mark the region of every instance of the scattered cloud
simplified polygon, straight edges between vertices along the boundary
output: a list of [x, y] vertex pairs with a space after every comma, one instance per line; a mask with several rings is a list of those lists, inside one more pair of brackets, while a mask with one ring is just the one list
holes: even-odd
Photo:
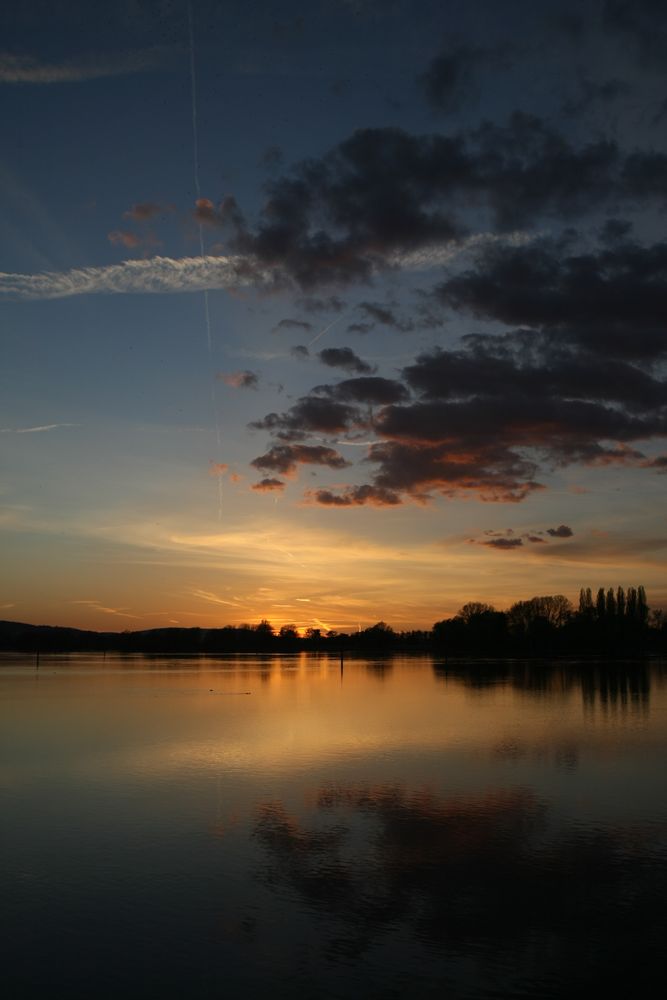
[[346, 403], [358, 403], [368, 406], [378, 405], [383, 406], [404, 401], [409, 398], [409, 393], [405, 386], [399, 381], [377, 376], [362, 376], [342, 381], [334, 385], [326, 385], [316, 386], [312, 391]]
[[345, 308], [345, 304], [337, 295], [332, 295], [325, 298], [317, 297], [304, 297], [296, 299], [296, 305], [306, 312], [311, 313], [331, 312], [340, 313]]
[[220, 477], [226, 474], [229, 470], [229, 464], [220, 462], [215, 462], [211, 461], [209, 464], [209, 475], [213, 477]]
[[373, 367], [356, 355], [354, 351], [350, 347], [330, 348], [324, 349], [317, 354], [320, 362], [330, 367], [339, 368], [350, 373], [359, 374], [370, 374], [374, 371]]
[[125, 607], [112, 607], [106, 606], [97, 600], [83, 599], [81, 600], [75, 600], [71, 601], [72, 604], [86, 606], [90, 607], [92, 610], [101, 612], [105, 614], [136, 620], [141, 620], [142, 616], [129, 613]]
[[257, 260], [260, 266], [279, 269], [295, 286], [305, 289], [367, 281], [380, 269], [391, 265], [392, 255], [419, 257], [431, 248], [466, 239], [469, 204], [474, 203], [483, 227], [500, 235], [527, 224], [535, 226], [540, 219], [577, 217], [610, 201], [630, 203], [664, 202], [667, 192], [667, 155], [646, 149], [624, 154], [614, 140], [596, 139], [577, 145], [542, 118], [517, 111], [504, 124], [486, 123], [474, 130], [443, 134], [414, 135], [397, 128], [361, 128], [321, 157], [296, 164], [290, 172], [267, 183], [265, 204], [255, 227], [238, 218], [230, 246], [243, 255]]
[[550, 528], [546, 529], [548, 534], [552, 537], [559, 538], [568, 538], [573, 536], [574, 532], [570, 527], [564, 524], [560, 524], [557, 528]]
[[6, 52], [0, 53], [0, 83], [11, 84], [52, 84], [80, 82], [107, 77], [131, 75], [153, 71], [163, 67], [169, 63], [175, 50], [163, 47], [156, 47], [146, 49], [110, 54], [96, 54], [77, 59], [57, 63], [44, 61], [36, 57]]
[[127, 249], [137, 249], [143, 241], [139, 235], [129, 231], [114, 230], [108, 233], [108, 240], [115, 245], [120, 245]]
[[415, 329], [414, 321], [407, 319], [403, 319], [398, 316], [392, 307], [384, 304], [365, 301], [358, 304], [357, 309], [365, 315], [368, 326], [364, 333], [378, 325], [384, 326], [402, 332], [409, 332]]
[[307, 332], [311, 332], [313, 328], [312, 324], [306, 321], [299, 320], [288, 318], [286, 318], [279, 321], [273, 328], [272, 332], [277, 333], [289, 330], [294, 330]]
[[252, 485], [252, 489], [259, 492], [269, 492], [284, 489], [285, 485], [283, 481], [276, 478], [267, 477]]
[[199, 225], [217, 228], [230, 228], [234, 230], [241, 224], [242, 217], [237, 202], [233, 196], [227, 196], [216, 206], [214, 202], [207, 198], [203, 197], [196, 199], [193, 214], [194, 219]]
[[324, 489], [306, 491], [305, 498], [319, 505], [333, 507], [354, 507], [366, 505], [380, 507], [392, 507], [400, 505], [402, 501], [398, 494], [385, 488], [367, 485], [346, 488], [342, 493], [337, 493]]
[[[263, 291], [281, 290], [291, 280], [288, 272], [278, 264], [265, 268], [257, 258], [235, 254], [174, 258], [159, 256], [141, 260], [127, 260], [119, 264], [96, 267], [77, 268], [62, 272], [20, 273], [0, 273], [0, 300], [45, 300], [87, 294], [159, 294], [202, 291], [219, 289], [233, 292], [240, 288], [251, 286]], [[381, 265], [409, 270], [426, 270], [456, 258], [474, 248], [490, 242], [514, 245], [531, 239], [527, 234], [514, 233], [502, 238], [492, 234], [479, 234], [468, 239], [429, 246], [419, 253], [395, 254]], [[307, 332], [313, 325], [297, 320], [280, 321], [275, 330], [300, 329]], [[318, 340], [330, 327], [331, 323], [313, 339]]]
[[[445, 305], [461, 313], [468, 313], [477, 318], [545, 332], [576, 347], [600, 352], [602, 363], [619, 356], [633, 361], [654, 360], [667, 356], [667, 344], [663, 330], [663, 319], [667, 302], [667, 243], [661, 242], [646, 246], [622, 240], [625, 230], [622, 225], [616, 229], [622, 242], [590, 253], [570, 253], [567, 240], [542, 239], [528, 247], [506, 246], [501, 253], [489, 246], [480, 252], [474, 267], [447, 279], [435, 289], [435, 296]], [[587, 376], [595, 377], [591, 369]]]
[[146, 260], [128, 260], [115, 265], [96, 267], [78, 268], [63, 272], [43, 272], [35, 274], [14, 274], [0, 273], [0, 298], [19, 300], [40, 300], [62, 298], [85, 294], [172, 293], [234, 288], [259, 280], [259, 273], [255, 268], [249, 276], [241, 258], [208, 256], [177, 259], [157, 256]]
[[[564, 293], [544, 294], [536, 277], [522, 286], [516, 280], [517, 294], [506, 307], [516, 312], [524, 308], [545, 316], [544, 328], [465, 337], [458, 348], [423, 353], [394, 380], [368, 376], [316, 387], [282, 414], [272, 413], [253, 425], [283, 440], [305, 440], [309, 434], [338, 435], [353, 441], [372, 429], [378, 441], [369, 446], [363, 464], [378, 466], [370, 486], [412, 499], [425, 500], [437, 493], [451, 498], [473, 494], [486, 501], [519, 502], [543, 487], [537, 476], [552, 469], [578, 463], [590, 466], [616, 465], [662, 468], [661, 462], [648, 458], [634, 443], [667, 436], [667, 383], [661, 372], [650, 365], [665, 352], [664, 336], [658, 341], [657, 302], [641, 304], [657, 337], [629, 347], [630, 325], [616, 340], [610, 336], [605, 355], [589, 347], [586, 308], [581, 308], [579, 335], [555, 337], [547, 321], [553, 311], [558, 319], [571, 308]], [[488, 301], [509, 293], [495, 274]], [[474, 283], [466, 273], [456, 280], [458, 295]], [[352, 506], [356, 495], [343, 493], [339, 505]], [[587, 285], [582, 293], [596, 301], [600, 293]], [[558, 275], [545, 279], [558, 286]]]
[[134, 222], [144, 222], [149, 221], [161, 213], [164, 209], [160, 204], [149, 202], [135, 204], [128, 210], [123, 213], [123, 217]]
[[255, 373], [249, 370], [243, 370], [230, 373], [218, 373], [216, 376], [217, 379], [222, 381], [227, 385], [234, 388], [248, 388], [257, 389], [259, 382], [259, 376]]
[[250, 464], [259, 470], [266, 471], [272, 471], [285, 475], [289, 475], [295, 473], [299, 464], [311, 464], [327, 466], [332, 469], [343, 469], [351, 464], [334, 449], [326, 446], [309, 446], [297, 444], [274, 445], [266, 454], [254, 459]]
[[509, 550], [515, 549], [523, 546], [523, 539], [519, 537], [498, 537], [488, 539], [481, 542], [479, 544], [498, 549]]
[[459, 45], [449, 47], [437, 55], [431, 62], [426, 72], [418, 78], [418, 83], [433, 109], [445, 113], [457, 111], [465, 104], [478, 96], [475, 80], [478, 69], [485, 65], [492, 67], [496, 72], [508, 63], [509, 47], [490, 48], [466, 45]]
[[25, 427], [11, 428], [0, 428], [0, 433], [11, 434], [24, 434], [41, 433], [63, 428], [74, 427], [80, 427], [79, 423], [62, 422], [64, 423], [54, 423], [50, 424]]
[[268, 171], [274, 171], [282, 167], [284, 162], [284, 153], [280, 146], [274, 144], [266, 147], [259, 159], [258, 165], [262, 168]]
[[631, 86], [625, 81], [614, 78], [599, 83], [592, 81], [586, 77], [580, 77], [577, 93], [569, 98], [563, 103], [562, 112], [569, 117], [578, 117], [585, 113], [593, 106], [601, 103], [609, 105], [621, 98], [628, 96], [631, 92]]
[[484, 532], [482, 538], [468, 538], [469, 544], [481, 545], [499, 550], [514, 550], [524, 547], [524, 543], [543, 545], [547, 544], [547, 540], [542, 536], [546, 534], [559, 538], [570, 537], [575, 533], [565, 525], [561, 525], [558, 529], [534, 530], [523, 531], [518, 535], [512, 527], [501, 531], [490, 529]]

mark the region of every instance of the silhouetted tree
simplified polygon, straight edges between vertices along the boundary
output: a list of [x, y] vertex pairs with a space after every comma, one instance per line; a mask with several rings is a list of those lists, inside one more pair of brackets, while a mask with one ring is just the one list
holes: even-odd
[[617, 615], [619, 619], [623, 619], [625, 615], [625, 595], [623, 587], [619, 586], [617, 590], [616, 599]]
[[598, 620], [602, 621], [605, 617], [606, 601], [604, 588], [600, 587], [597, 593], [596, 602], [596, 613]]
[[616, 617], [616, 601], [613, 588], [610, 587], [607, 591], [605, 605], [605, 614], [608, 620], [613, 621]]

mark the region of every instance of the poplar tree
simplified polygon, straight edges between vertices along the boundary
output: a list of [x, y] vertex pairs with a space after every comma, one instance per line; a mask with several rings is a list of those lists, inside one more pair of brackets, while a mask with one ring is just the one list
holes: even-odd
[[600, 587], [597, 593], [596, 602], [596, 612], [598, 620], [603, 620], [605, 616], [605, 592], [603, 587]]
[[625, 615], [625, 595], [623, 587], [619, 586], [617, 590], [616, 600], [617, 610], [617, 615], [619, 619], [623, 619]]
[[616, 616], [616, 602], [613, 588], [609, 588], [606, 595], [606, 603], [605, 608], [606, 616], [609, 620], [613, 620]]

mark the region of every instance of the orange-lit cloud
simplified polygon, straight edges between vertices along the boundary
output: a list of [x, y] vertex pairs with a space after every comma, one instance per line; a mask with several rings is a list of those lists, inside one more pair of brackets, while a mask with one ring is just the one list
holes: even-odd
[[108, 233], [108, 240], [115, 245], [121, 245], [128, 249], [134, 249], [141, 245], [141, 239], [137, 234], [127, 231], [114, 230]]
[[255, 373], [249, 370], [244, 370], [228, 373], [217, 373], [216, 378], [232, 388], [257, 388], [259, 381], [259, 376]]
[[211, 461], [209, 465], [209, 475], [213, 477], [220, 477], [224, 475], [228, 472], [229, 468], [228, 463], [219, 462], [215, 462]]
[[259, 492], [269, 492], [284, 489], [285, 485], [283, 481], [276, 478], [267, 477], [252, 485], [252, 490]]
[[392, 491], [379, 487], [364, 485], [362, 486], [348, 487], [343, 493], [335, 493], [328, 489], [310, 490], [306, 491], [305, 496], [306, 500], [327, 507], [348, 507], [368, 505], [378, 507], [392, 507], [400, 505], [402, 501], [399, 495]]
[[128, 210], [123, 213], [124, 218], [137, 222], [144, 222], [150, 220], [164, 210], [159, 204], [148, 202], [143, 203], [136, 203]]

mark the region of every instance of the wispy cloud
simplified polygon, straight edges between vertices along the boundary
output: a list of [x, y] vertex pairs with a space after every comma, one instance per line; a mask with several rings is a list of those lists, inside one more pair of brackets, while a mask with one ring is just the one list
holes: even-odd
[[144, 616], [132, 614], [128, 612], [124, 607], [117, 608], [105, 606], [96, 600], [84, 599], [86, 600], [75, 600], [71, 601], [72, 604], [90, 607], [92, 609], [110, 615], [139, 620]]
[[236, 599], [231, 601], [221, 598], [215, 593], [198, 589], [193, 589], [192, 595], [209, 603], [236, 608], [242, 608], [245, 606]]
[[[279, 268], [262, 267], [253, 257], [240, 255], [224, 256], [209, 256], [174, 258], [157, 256], [142, 260], [128, 260], [116, 265], [80, 268], [62, 272], [43, 272], [34, 274], [0, 273], [0, 299], [35, 300], [62, 298], [87, 294], [170, 293], [236, 288], [249, 285], [272, 287], [288, 280]], [[468, 239], [435, 245], [420, 251], [393, 255], [388, 261], [389, 266], [410, 271], [422, 271], [441, 265], [486, 243], [499, 243], [511, 246], [528, 242], [532, 238], [522, 233], [514, 233], [501, 238], [493, 234], [479, 234]]]
[[4, 52], [0, 52], [0, 83], [11, 84], [50, 84], [80, 82], [99, 78], [130, 75], [152, 71], [166, 64], [175, 51], [169, 48], [156, 46], [152, 48], [107, 54], [108, 55], [91, 54], [76, 60], [66, 60], [62, 62], [47, 62], [32, 56]]
[[62, 298], [86, 294], [164, 293], [232, 288], [249, 282], [249, 278], [243, 275], [243, 259], [239, 257], [218, 257], [208, 256], [176, 259], [157, 256], [146, 260], [129, 260], [115, 265], [74, 269], [63, 272], [44, 272], [36, 274], [0, 274], [0, 297], [23, 300], [37, 300]]
[[61, 428], [74, 427], [81, 426], [76, 423], [53, 423], [51, 424], [17, 428], [0, 428], [0, 433], [9, 434], [16, 434], [39, 433], [46, 432]]

